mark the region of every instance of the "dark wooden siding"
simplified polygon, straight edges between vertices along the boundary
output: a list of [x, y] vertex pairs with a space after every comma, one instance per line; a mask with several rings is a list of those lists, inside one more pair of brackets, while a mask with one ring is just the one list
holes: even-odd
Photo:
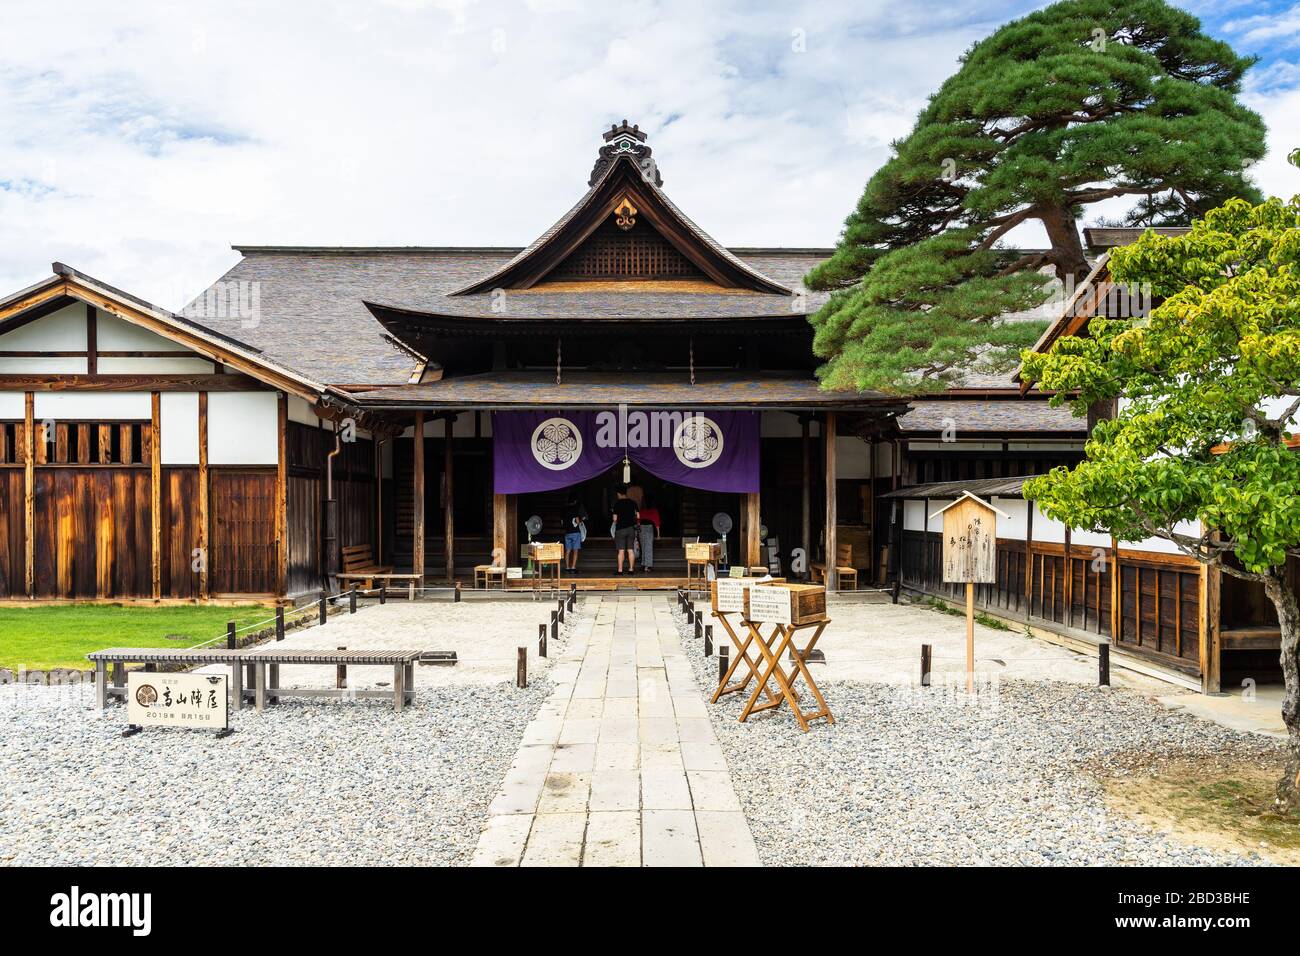
[[20, 468], [2, 468], [0, 472], [0, 598], [19, 596], [25, 594], [25, 503], [24, 498], [25, 480], [24, 471]]

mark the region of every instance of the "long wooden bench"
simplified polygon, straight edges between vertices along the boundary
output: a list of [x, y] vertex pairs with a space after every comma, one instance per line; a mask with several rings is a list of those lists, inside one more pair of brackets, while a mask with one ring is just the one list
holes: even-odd
[[[96, 705], [100, 710], [106, 707], [108, 696], [126, 696], [125, 665], [129, 663], [158, 664], [181, 664], [189, 666], [224, 664], [231, 667], [229, 692], [232, 710], [240, 710], [246, 695], [251, 696], [258, 710], [262, 710], [268, 698], [290, 697], [391, 698], [397, 712], [415, 699], [413, 665], [427, 652], [406, 650], [279, 650], [274, 645], [236, 650], [224, 649], [110, 648], [88, 654], [86, 658], [95, 664]], [[393, 666], [393, 690], [357, 690], [346, 688], [280, 688], [279, 668], [284, 665], [363, 666]], [[252, 670], [251, 688], [244, 688], [244, 666]], [[113, 684], [108, 684], [107, 668], [113, 664]]]
[[369, 545], [356, 545], [343, 547], [343, 571], [337, 575], [340, 582], [347, 581], [357, 582], [360, 586], [369, 589], [373, 587], [376, 580], [387, 582], [394, 580], [406, 580], [408, 587], [408, 599], [415, 600], [415, 587], [423, 577], [420, 573], [410, 573], [394, 572], [392, 566], [381, 566], [375, 562]]

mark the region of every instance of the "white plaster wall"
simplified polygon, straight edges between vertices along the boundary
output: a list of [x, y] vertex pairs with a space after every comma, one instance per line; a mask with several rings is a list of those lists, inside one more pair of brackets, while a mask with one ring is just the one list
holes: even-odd
[[1040, 441], [1036, 442], [1028, 441], [1018, 442], [1014, 441], [1008, 442], [1008, 451], [1049, 451], [1082, 450], [1084, 441], [1076, 441], [1058, 442]]
[[65, 307], [51, 314], [0, 336], [0, 351], [81, 351], [87, 349], [87, 325], [85, 304], [79, 303]]
[[925, 529], [925, 505], [924, 501], [904, 500], [903, 505], [903, 529], [910, 531], [921, 531]]
[[[1164, 554], [1183, 554], [1176, 545], [1166, 539], [1158, 538], [1148, 538], [1138, 542], [1120, 542], [1120, 546], [1125, 549], [1146, 551]], [[1175, 533], [1196, 536], [1200, 534], [1199, 524], [1195, 522], [1181, 522], [1174, 526]]]
[[64, 357], [0, 357], [0, 373], [7, 374], [86, 374], [88, 365], [86, 358]]
[[99, 374], [133, 374], [150, 375], [173, 374], [214, 374], [214, 363], [197, 356], [178, 355], [177, 357], [98, 357], [97, 366]]
[[199, 397], [197, 392], [165, 392], [160, 394], [161, 463], [165, 465], [197, 465], [199, 461], [199, 440], [198, 413]]
[[0, 419], [7, 420], [25, 420], [25, 394], [21, 392], [0, 392]]
[[213, 465], [273, 465], [278, 463], [277, 393], [273, 392], [211, 392], [209, 396], [208, 419], [209, 437], [209, 463]]
[[870, 462], [870, 445], [856, 437], [836, 436], [836, 479], [861, 479], [869, 478]]
[[1015, 540], [1025, 540], [1027, 535], [1028, 503], [1019, 498], [1004, 498], [995, 496], [989, 502], [995, 507], [1006, 513], [1007, 517], [997, 516], [996, 536], [1000, 538]]
[[760, 431], [761, 437], [774, 437], [795, 438], [802, 437], [802, 428], [795, 414], [787, 412], [761, 412]]
[[929, 503], [929, 510], [927, 516], [927, 530], [937, 532], [942, 532], [943, 528], [943, 517], [939, 512], [954, 502], [950, 499], [931, 499]]
[[1057, 543], [1065, 543], [1065, 523], [1050, 518], [1038, 508], [1033, 523], [1033, 538], [1034, 542]]
[[34, 399], [34, 417], [38, 420], [50, 419], [57, 420], [107, 421], [122, 420], [152, 420], [151, 394], [147, 392], [125, 392], [95, 391], [91, 392], [36, 392]]
[[184, 353], [188, 351], [185, 346], [111, 314], [101, 311], [97, 311], [97, 349], [103, 351], [175, 351]]
[[907, 447], [912, 450], [923, 451], [945, 451], [952, 452], [975, 451], [1002, 451], [1002, 442], [976, 441], [955, 441], [951, 442], [933, 441], [912, 441], [907, 443]]
[[1075, 546], [1092, 548], [1094, 547], [1107, 548], [1111, 547], [1111, 536], [1106, 533], [1101, 533], [1089, 530], [1071, 529], [1071, 544]]
[[287, 414], [288, 420], [313, 427], [319, 427], [320, 420], [314, 413], [310, 404], [305, 400], [297, 396], [288, 396]]

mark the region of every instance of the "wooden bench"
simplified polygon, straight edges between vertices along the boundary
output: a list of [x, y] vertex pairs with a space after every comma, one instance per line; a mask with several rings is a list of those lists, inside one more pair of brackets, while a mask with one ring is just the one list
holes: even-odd
[[1277, 625], [1230, 625], [1220, 630], [1220, 647], [1225, 650], [1280, 650], [1281, 632]]
[[[104, 710], [108, 696], [126, 696], [125, 663], [142, 663], [148, 666], [163, 663], [191, 666], [225, 664], [231, 667], [230, 691], [231, 709], [240, 710], [246, 695], [252, 697], [258, 710], [262, 710], [267, 699], [292, 696], [313, 697], [391, 698], [398, 713], [415, 699], [413, 667], [426, 651], [392, 650], [347, 651], [339, 650], [282, 650], [273, 645], [239, 650], [220, 649], [110, 648], [88, 654], [86, 658], [96, 665], [96, 705]], [[279, 666], [300, 664], [330, 666], [393, 666], [393, 690], [356, 690], [345, 688], [280, 688], [279, 683]], [[251, 687], [244, 687], [244, 665], [252, 670]], [[107, 667], [113, 664], [113, 684], [107, 684]]]
[[357, 582], [362, 588], [372, 589], [376, 580], [382, 581], [386, 583], [395, 580], [406, 580], [408, 585], [408, 598], [414, 601], [416, 585], [424, 576], [418, 573], [406, 573], [394, 572], [391, 566], [381, 566], [374, 561], [369, 544], [343, 547], [343, 571], [336, 576], [340, 582], [348, 581]]
[[478, 590], [482, 579], [482, 588], [486, 590], [490, 587], [494, 578], [500, 581], [500, 585], [503, 590], [507, 588], [507, 568], [503, 565], [486, 564], [474, 566], [474, 588]]

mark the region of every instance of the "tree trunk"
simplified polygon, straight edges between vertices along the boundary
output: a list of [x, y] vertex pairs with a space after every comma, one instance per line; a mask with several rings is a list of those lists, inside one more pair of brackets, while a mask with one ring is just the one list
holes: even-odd
[[1048, 207], [1041, 210], [1038, 217], [1045, 227], [1051, 247], [1049, 257], [1055, 266], [1057, 276], [1060, 281], [1080, 283], [1090, 271], [1074, 216], [1069, 208], [1059, 207]]
[[1285, 689], [1282, 715], [1288, 731], [1288, 753], [1283, 776], [1277, 786], [1277, 803], [1280, 809], [1289, 812], [1300, 812], [1300, 610], [1295, 593], [1286, 578], [1286, 568], [1280, 568], [1270, 573], [1265, 583], [1265, 590], [1276, 608], [1281, 634], [1281, 662], [1285, 683]]

